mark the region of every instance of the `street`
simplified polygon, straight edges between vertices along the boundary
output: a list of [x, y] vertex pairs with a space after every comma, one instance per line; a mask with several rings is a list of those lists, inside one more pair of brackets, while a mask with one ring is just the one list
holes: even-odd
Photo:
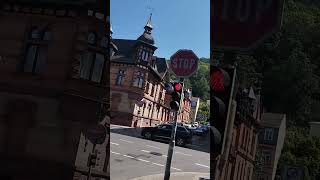
[[[158, 174], [164, 174], [166, 162], [168, 147], [168, 143], [164, 143], [160, 142], [147, 140], [137, 137], [110, 132], [111, 139], [110, 162], [112, 165], [110, 171], [111, 179], [116, 180], [127, 180], [133, 178], [149, 175]], [[210, 154], [205, 152], [195, 150], [176, 146], [173, 155], [171, 172], [194, 172], [209, 173], [210, 169]]]

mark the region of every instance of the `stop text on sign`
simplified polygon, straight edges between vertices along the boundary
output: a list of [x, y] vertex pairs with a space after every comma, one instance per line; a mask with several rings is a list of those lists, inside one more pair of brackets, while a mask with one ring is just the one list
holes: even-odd
[[222, 10], [222, 14], [221, 18], [223, 22], [224, 21], [228, 22], [232, 20], [233, 21], [242, 22], [246, 22], [250, 19], [248, 18], [254, 17], [254, 19], [255, 23], [259, 23], [263, 14], [267, 10], [272, 7], [273, 0], [237, 0], [235, 4], [233, 0], [225, 0], [223, 1]]
[[172, 68], [179, 69], [189, 70], [193, 69], [196, 64], [196, 59], [192, 59], [178, 58], [173, 58], [171, 61]]

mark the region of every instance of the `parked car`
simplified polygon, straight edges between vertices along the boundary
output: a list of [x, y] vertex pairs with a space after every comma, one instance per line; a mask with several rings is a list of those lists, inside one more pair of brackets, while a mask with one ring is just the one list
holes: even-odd
[[201, 126], [201, 128], [206, 132], [208, 132], [210, 130], [210, 126], [206, 125]]
[[194, 125], [197, 127], [199, 127], [199, 123], [198, 122], [194, 122]]
[[[142, 129], [141, 134], [141, 135], [147, 139], [153, 140], [158, 139], [164, 140], [166, 141], [170, 141], [172, 128], [174, 126], [171, 124], [164, 124], [154, 127], [147, 127]], [[178, 125], [177, 128], [176, 134], [176, 138], [175, 140], [177, 145], [179, 146], [183, 146], [187, 144], [191, 144], [192, 142], [192, 133], [190, 132], [183, 126]]]
[[197, 128], [192, 132], [196, 135], [201, 136], [207, 133], [205, 131], [203, 128], [199, 127]]

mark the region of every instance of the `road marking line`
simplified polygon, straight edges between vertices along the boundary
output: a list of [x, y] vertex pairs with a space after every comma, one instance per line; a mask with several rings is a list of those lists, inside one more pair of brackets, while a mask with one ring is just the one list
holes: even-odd
[[182, 170], [177, 168], [171, 167], [171, 168], [179, 171], [183, 171]]
[[134, 157], [127, 155], [122, 155], [129, 158], [134, 159]]
[[208, 168], [209, 168], [211, 167], [201, 164], [195, 163], [196, 165]]
[[186, 154], [179, 152], [174, 152], [177, 154], [181, 154], [187, 156], [191, 156], [193, 155], [187, 154]]
[[150, 151], [144, 150], [140, 150], [143, 152], [150, 153]]
[[147, 162], [151, 162], [143, 159], [142, 159], [138, 158], [139, 161]]
[[145, 146], [151, 147], [157, 149], [161, 149], [159, 147], [148, 145]]
[[110, 151], [111, 153], [119, 155], [121, 154], [116, 152]]
[[119, 144], [111, 142], [110, 143], [110, 144], [117, 145], [118, 147]]
[[129, 143], [134, 143], [132, 141], [122, 140], [124, 139], [120, 139], [118, 140], [123, 141]]
[[151, 163], [155, 165], [162, 166], [163, 168], [164, 165], [156, 163]]

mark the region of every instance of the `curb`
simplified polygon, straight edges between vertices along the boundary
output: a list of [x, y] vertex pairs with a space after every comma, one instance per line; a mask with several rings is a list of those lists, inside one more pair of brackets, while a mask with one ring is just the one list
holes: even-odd
[[[175, 173], [171, 173], [170, 179], [175, 180], [198, 180], [202, 179], [205, 180], [209, 180], [210, 173], [206, 173], [190, 172], [177, 172]], [[134, 178], [128, 180], [163, 180], [164, 174], [154, 174], [156, 175], [151, 175]]]

